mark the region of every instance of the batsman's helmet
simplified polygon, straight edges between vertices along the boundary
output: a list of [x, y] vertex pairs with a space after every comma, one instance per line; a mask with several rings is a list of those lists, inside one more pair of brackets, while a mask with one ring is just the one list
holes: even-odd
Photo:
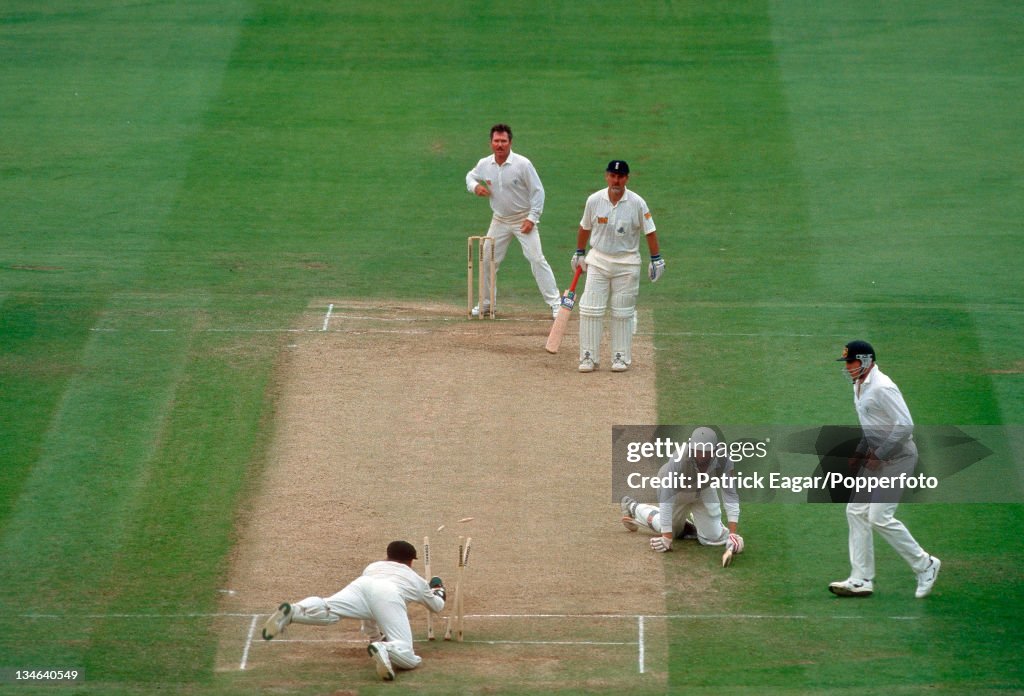
[[716, 432], [710, 427], [703, 426], [695, 429], [690, 436], [690, 455], [694, 457], [699, 457], [705, 461], [711, 459], [714, 455], [718, 440]]

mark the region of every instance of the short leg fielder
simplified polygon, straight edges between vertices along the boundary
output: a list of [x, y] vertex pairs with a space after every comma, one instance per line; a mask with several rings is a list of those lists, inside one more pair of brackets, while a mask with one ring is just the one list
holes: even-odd
[[[702, 490], [700, 496], [696, 496], [685, 502], [678, 499], [672, 510], [672, 529], [674, 538], [685, 538], [686, 524], [691, 517], [698, 541], [705, 546], [720, 546], [726, 544], [730, 533], [721, 520], [721, 505], [714, 490], [709, 488]], [[655, 535], [662, 534], [662, 522], [659, 505], [637, 504], [630, 515], [636, 524]]]
[[[545, 302], [549, 307], [560, 303], [561, 296], [551, 268], [543, 254], [538, 225], [534, 225], [532, 232], [524, 233], [520, 230], [524, 219], [513, 222], [504, 222], [493, 219], [486, 235], [494, 239], [495, 249], [495, 274], [499, 270], [513, 238], [517, 239], [521, 245], [524, 256], [530, 264], [534, 278]], [[488, 258], [485, 264], [484, 297], [490, 297], [490, 271]]]

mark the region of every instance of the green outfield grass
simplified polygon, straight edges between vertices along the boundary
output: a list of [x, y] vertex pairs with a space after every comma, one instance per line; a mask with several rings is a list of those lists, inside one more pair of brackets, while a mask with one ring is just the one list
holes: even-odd
[[[833, 360], [847, 339], [871, 340], [920, 424], [1024, 425], [1024, 282], [1020, 280], [1024, 87], [1024, 11], [1014, 2], [642, 2], [629, 5], [537, 1], [504, 6], [336, 2], [73, 2], [9, 0], [0, 9], [0, 617], [0, 667], [77, 667], [88, 674], [74, 694], [250, 693], [271, 687], [254, 674], [216, 671], [213, 619], [239, 513], [262, 470], [274, 405], [273, 364], [300, 312], [323, 298], [464, 303], [464, 237], [484, 229], [489, 210], [463, 190], [463, 175], [487, 150], [488, 126], [505, 120], [515, 127], [514, 147], [535, 161], [546, 186], [543, 246], [564, 286], [582, 206], [611, 157], [630, 161], [632, 187], [650, 203], [668, 265], [665, 279], [640, 291], [657, 350], [658, 408], [661, 423], [854, 424], [848, 385]], [[706, 693], [1024, 691], [1021, 506], [904, 506], [907, 525], [946, 563], [935, 597], [916, 602], [910, 573], [880, 545], [878, 596], [864, 602], [838, 602], [824, 589], [847, 571], [844, 512], [836, 506], [755, 505], [743, 513], [749, 550], [706, 603], [708, 612], [769, 618], [670, 621], [669, 686]], [[542, 310], [527, 265], [513, 249], [502, 271], [502, 296], [512, 305]], [[621, 688], [630, 678], [605, 665], [586, 688], [587, 662], [573, 659], [565, 693]], [[692, 610], [682, 553], [667, 559], [670, 604]], [[460, 692], [529, 693], [530, 680], [455, 680]], [[311, 694], [339, 688], [327, 667], [286, 692]], [[420, 693], [452, 693], [452, 682], [425, 676]], [[22, 693], [21, 685], [0, 684], [0, 693]]]

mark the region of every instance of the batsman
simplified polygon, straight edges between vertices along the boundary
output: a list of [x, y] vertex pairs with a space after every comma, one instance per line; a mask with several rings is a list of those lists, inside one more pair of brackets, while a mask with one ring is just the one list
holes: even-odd
[[[614, 160], [607, 165], [605, 173], [607, 187], [592, 194], [587, 200], [577, 235], [577, 249], [571, 261], [573, 272], [580, 266], [587, 275], [579, 306], [580, 372], [592, 372], [598, 367], [604, 319], [609, 303], [611, 308], [610, 333], [611, 371], [618, 372], [627, 371], [632, 362], [631, 348], [642, 261], [639, 249], [641, 234], [645, 237], [650, 255], [648, 274], [651, 281], [655, 282], [663, 275], [665, 264], [659, 253], [659, 244], [652, 216], [644, 199], [627, 188], [630, 170], [626, 161]], [[586, 252], [588, 241], [591, 248]]]

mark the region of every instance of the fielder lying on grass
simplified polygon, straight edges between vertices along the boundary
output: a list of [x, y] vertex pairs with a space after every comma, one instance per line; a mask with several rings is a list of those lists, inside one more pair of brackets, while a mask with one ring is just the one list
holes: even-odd
[[[662, 466], [656, 478], [664, 480], [668, 477], [680, 483], [675, 487], [659, 488], [659, 505], [642, 504], [627, 495], [621, 501], [622, 522], [628, 531], [636, 531], [641, 527], [655, 534], [650, 541], [651, 549], [656, 552], [671, 551], [674, 539], [696, 539], [703, 545], [726, 547], [722, 560], [723, 567], [729, 565], [734, 555], [743, 552], [744, 542], [737, 532], [740, 509], [739, 498], [734, 486], [727, 483], [733, 479], [733, 465], [728, 457], [715, 456], [718, 438], [714, 430], [708, 427], [699, 427], [693, 431], [688, 444], [679, 455]], [[721, 481], [717, 487], [697, 486], [698, 472]], [[727, 526], [723, 525], [719, 490], [726, 510]], [[684, 480], [692, 483], [684, 486]]]
[[415, 669], [422, 661], [413, 648], [413, 638], [407, 612], [407, 602], [421, 603], [434, 613], [441, 612], [445, 603], [445, 590], [441, 578], [435, 577], [428, 583], [411, 569], [412, 561], [417, 558], [415, 546], [405, 541], [392, 541], [387, 548], [387, 560], [371, 563], [358, 578], [329, 598], [309, 597], [295, 603], [282, 603], [266, 623], [262, 631], [263, 639], [270, 640], [282, 632], [290, 623], [331, 625], [343, 618], [363, 620], [363, 630], [371, 636], [368, 652], [374, 661], [377, 674], [385, 681], [395, 680], [395, 669]]

